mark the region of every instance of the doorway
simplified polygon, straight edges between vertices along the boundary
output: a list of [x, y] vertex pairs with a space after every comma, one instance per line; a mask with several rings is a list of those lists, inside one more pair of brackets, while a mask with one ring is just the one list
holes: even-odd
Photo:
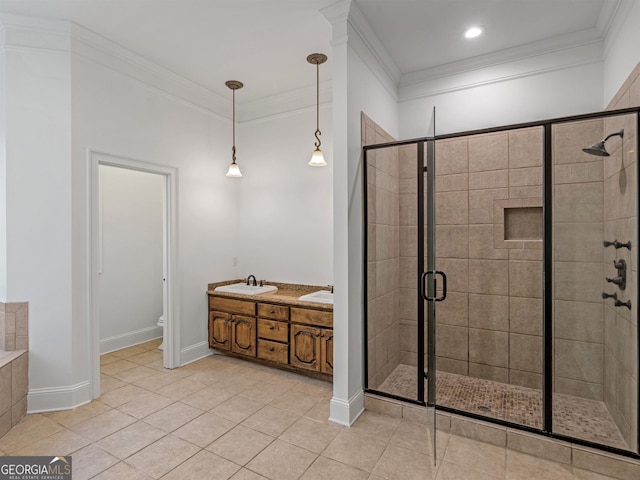
[[[174, 313], [178, 307], [175, 286], [176, 212], [176, 169], [96, 151], [89, 151], [91, 208], [89, 213], [90, 239], [90, 328], [92, 340], [90, 359], [93, 398], [100, 397], [100, 354], [148, 340], [162, 328], [155, 323], [164, 320], [162, 339], [164, 368], [179, 367], [179, 331]], [[101, 317], [116, 318], [116, 322], [101, 325]], [[140, 238], [133, 239], [130, 234], [135, 228]], [[107, 207], [102, 200], [106, 193], [108, 197]], [[132, 263], [137, 266], [133, 269], [129, 268]]]

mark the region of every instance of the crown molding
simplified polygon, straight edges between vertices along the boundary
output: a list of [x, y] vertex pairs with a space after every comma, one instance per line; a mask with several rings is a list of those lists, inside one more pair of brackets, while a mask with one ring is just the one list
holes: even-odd
[[[615, 4], [611, 6], [605, 11], [604, 6], [599, 21], [599, 25], [601, 19], [604, 26], [602, 28], [603, 32], [604, 46], [604, 58], [608, 55], [618, 35], [624, 26], [633, 8], [638, 8], [638, 2], [633, 0], [618, 0]], [[608, 4], [605, 1], [605, 6]]]
[[[315, 85], [274, 95], [254, 101], [237, 105], [237, 122], [241, 124], [271, 117], [285, 115], [308, 109], [316, 106], [316, 87]], [[320, 83], [319, 88], [321, 104], [332, 103], [332, 81], [328, 80]]]
[[[415, 84], [427, 82], [440, 78], [463, 74], [479, 70], [513, 63], [524, 59], [556, 54], [558, 52], [567, 52], [583, 46], [593, 46], [602, 45], [602, 39], [595, 28], [593, 28], [564, 35], [553, 37], [539, 41], [463, 60], [409, 73], [403, 75], [400, 84], [400, 88]], [[601, 47], [598, 52], [599, 58], [596, 60], [602, 60]]]
[[70, 33], [71, 27], [70, 23], [66, 21], [26, 16], [4, 13], [0, 13], [1, 44], [6, 49], [21, 49], [28, 48], [53, 52], [69, 52], [71, 47]]
[[541, 54], [531, 55], [503, 62], [487, 63], [485, 66], [444, 75], [435, 75], [425, 80], [413, 82], [402, 85], [399, 89], [399, 102], [404, 102], [446, 93], [454, 92], [486, 85], [534, 76], [557, 71], [565, 70], [591, 64], [602, 62], [602, 42], [595, 42], [568, 48], [562, 49]]

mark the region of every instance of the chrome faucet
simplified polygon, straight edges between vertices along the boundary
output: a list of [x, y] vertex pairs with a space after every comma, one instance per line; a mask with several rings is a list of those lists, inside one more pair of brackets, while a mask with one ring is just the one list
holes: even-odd
[[249, 275], [247, 278], [247, 285], [251, 285], [251, 279], [253, 279], [253, 286], [257, 286], [257, 281], [255, 276], [253, 275]]

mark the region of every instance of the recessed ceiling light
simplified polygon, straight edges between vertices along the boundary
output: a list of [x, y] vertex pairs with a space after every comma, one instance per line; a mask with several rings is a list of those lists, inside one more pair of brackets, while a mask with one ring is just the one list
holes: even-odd
[[464, 37], [469, 39], [479, 37], [483, 32], [482, 28], [478, 27], [472, 27], [465, 31]]

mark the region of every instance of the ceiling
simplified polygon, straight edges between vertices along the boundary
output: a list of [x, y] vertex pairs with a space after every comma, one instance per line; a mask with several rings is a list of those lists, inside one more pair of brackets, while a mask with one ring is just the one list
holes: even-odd
[[[337, 0], [0, 0], [0, 12], [67, 20], [74, 22], [165, 68], [220, 95], [230, 95], [223, 82], [232, 78], [244, 82], [245, 88], [236, 94], [238, 104], [256, 101], [293, 90], [315, 86], [315, 70], [305, 59], [309, 53], [320, 52], [329, 54], [329, 62], [320, 67], [321, 81], [331, 78], [331, 26], [319, 11]], [[584, 32], [601, 39], [620, 0], [355, 0], [400, 72], [404, 74], [431, 68], [551, 38], [561, 39], [563, 35]], [[464, 30], [473, 23], [485, 28], [485, 35], [470, 41], [462, 37]]]

